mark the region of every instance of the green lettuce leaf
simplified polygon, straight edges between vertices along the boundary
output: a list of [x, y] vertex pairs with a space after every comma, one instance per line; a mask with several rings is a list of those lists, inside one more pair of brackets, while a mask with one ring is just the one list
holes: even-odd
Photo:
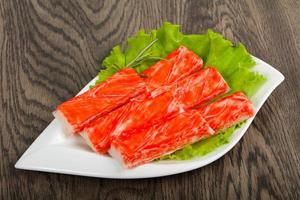
[[[135, 37], [132, 37], [128, 38], [126, 47], [125, 52], [126, 61], [126, 65], [132, 61], [145, 47], [155, 39], [153, 35], [151, 34], [147, 34], [143, 29], [139, 31], [138, 32]], [[160, 54], [160, 52], [158, 50], [156, 53]], [[150, 50], [151, 49], [147, 50], [150, 51]], [[145, 53], [147, 53], [146, 51]]]
[[96, 82], [96, 84], [97, 84], [105, 80], [121, 69], [125, 67], [125, 56], [122, 52], [120, 46], [116, 46], [111, 50], [110, 55], [105, 58], [102, 63], [102, 65], [106, 67], [105, 69], [101, 70], [98, 74], [98, 78]]
[[[186, 35], [183, 37], [182, 44], [194, 52], [202, 58], [205, 63], [207, 59], [208, 54], [209, 56], [210, 46], [210, 39], [208, 34], [198, 35], [194, 34], [192, 35]], [[195, 45], [195, 44], [199, 44], [200, 45]]]
[[178, 25], [174, 25], [168, 22], [165, 22], [162, 27], [157, 30], [156, 37], [157, 38], [162, 49], [164, 49], [165, 54], [166, 53], [170, 53], [179, 47], [183, 38], [183, 34], [180, 31], [180, 26]]
[[232, 91], [241, 91], [245, 93], [248, 97], [252, 97], [259, 88], [259, 87], [265, 83], [266, 79], [265, 77], [260, 74], [256, 72], [251, 71], [247, 69], [241, 67], [236, 70], [228, 77], [227, 76], [226, 80], [230, 86]]
[[[102, 82], [119, 70], [132, 63], [137, 57], [143, 49], [155, 41], [152, 46], [143, 53], [143, 59], [131, 66], [139, 73], [150, 67], [153, 63], [157, 62], [157, 58], [165, 57], [169, 53], [173, 51], [181, 45], [183, 45], [194, 52], [202, 58], [206, 67], [213, 66], [220, 72], [229, 85], [231, 89], [230, 93], [237, 91], [242, 91], [250, 98], [266, 80], [262, 75], [252, 70], [255, 63], [251, 56], [243, 44], [234, 45], [231, 41], [227, 40], [221, 35], [211, 30], [204, 34], [197, 34], [185, 35], [180, 32], [180, 26], [166, 22], [162, 26], [147, 33], [141, 29], [134, 37], [130, 37], [127, 41], [124, 51], [118, 46], [114, 47], [109, 55], [103, 60], [102, 65], [106, 69], [99, 71], [97, 83]], [[238, 124], [228, 129], [217, 135], [184, 148], [170, 155], [164, 157], [161, 159], [189, 159], [195, 156], [200, 156], [210, 152], [229, 141], [231, 134], [242, 124]]]
[[[135, 37], [132, 37], [127, 40], [127, 43], [125, 51], [125, 64], [126, 66], [132, 62], [139, 54], [144, 49], [153, 41], [156, 39], [156, 30], [152, 30], [148, 35], [144, 30], [140, 30]], [[165, 57], [165, 55], [164, 51], [158, 43], [154, 43], [147, 51], [145, 51], [143, 55], [144, 59], [136, 65], [132, 66], [134, 68], [140, 73], [156, 62], [157, 59], [149, 59], [152, 58], [160, 58]]]

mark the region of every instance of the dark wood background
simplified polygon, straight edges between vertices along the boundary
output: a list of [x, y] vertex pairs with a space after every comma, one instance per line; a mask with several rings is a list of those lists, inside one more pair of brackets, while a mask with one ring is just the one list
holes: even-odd
[[[0, 199], [159, 199], [300, 199], [300, 89], [300, 0], [267, 1], [263, 0], [231, 1], [165, 1], [155, 0], [137, 1], [55, 0], [51, 1], [35, 0], [0, 0], [0, 63], [1, 68], [0, 109], [1, 128], [0, 143]], [[125, 39], [141, 28], [148, 30], [160, 26], [165, 21], [181, 24], [184, 33], [200, 33], [212, 28], [235, 42], [242, 41], [253, 55], [257, 56], [279, 69], [286, 77], [285, 82], [278, 87], [264, 105], [244, 137], [229, 153], [214, 163], [200, 169], [177, 175], [160, 178], [137, 180], [112, 180], [18, 170], [13, 165], [23, 153], [53, 118], [51, 112], [57, 104], [73, 96], [89, 81], [95, 76], [100, 68], [99, 63], [114, 45], [124, 43]]]

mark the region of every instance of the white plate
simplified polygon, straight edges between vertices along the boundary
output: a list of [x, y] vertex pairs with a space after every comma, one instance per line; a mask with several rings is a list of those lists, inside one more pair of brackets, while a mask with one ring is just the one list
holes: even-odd
[[[206, 165], [216, 160], [233, 148], [245, 133], [254, 118], [254, 117], [246, 122], [241, 128], [235, 131], [231, 138], [229, 143], [220, 147], [214, 151], [204, 156], [185, 161], [163, 161], [150, 163], [130, 170], [122, 168], [117, 161], [107, 156], [100, 155], [93, 152], [84, 142], [80, 137], [67, 137], [63, 134], [62, 129], [58, 121], [54, 120], [48, 126], [33, 143], [16, 163], [15, 167], [19, 169], [42, 171], [95, 177], [128, 179], [133, 178], [143, 178], [156, 177], [176, 174], [192, 170]], [[258, 111], [271, 93], [285, 78], [280, 72], [261, 60], [254, 57], [257, 64], [254, 69], [267, 77], [267, 81], [252, 98], [256, 110]], [[87, 90], [90, 84], [94, 84], [95, 78], [79, 92], [81, 93]]]

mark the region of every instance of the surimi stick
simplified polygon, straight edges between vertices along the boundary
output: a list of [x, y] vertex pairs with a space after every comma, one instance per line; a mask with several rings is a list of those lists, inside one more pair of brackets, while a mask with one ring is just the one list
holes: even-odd
[[95, 86], [91, 89], [86, 92], [67, 101], [59, 105], [53, 115], [63, 123], [68, 133], [77, 133], [83, 130], [84, 126], [96, 118], [104, 115], [116, 108], [128, 102], [131, 98], [136, 96], [146, 91], [145, 83], [143, 79], [136, 73], [134, 69], [130, 68], [124, 68], [109, 78], [105, 81]]
[[198, 109], [201, 113], [203, 117], [215, 131], [219, 131], [228, 128], [237, 123], [245, 120], [253, 116], [255, 112], [252, 102], [241, 92], [236, 92], [229, 96], [220, 99], [212, 103], [202, 107]]
[[203, 60], [197, 55], [183, 46], [181, 46], [171, 53], [164, 59], [161, 60], [150, 67], [141, 74], [146, 77], [146, 81], [148, 90], [152, 91], [156, 89], [160, 89], [163, 86], [169, 85], [176, 82], [181, 79], [195, 72], [200, 70], [203, 66]]
[[195, 110], [191, 110], [186, 112], [178, 114], [178, 115], [162, 123], [146, 128], [139, 128], [132, 130], [129, 132], [123, 132], [119, 137], [112, 141], [111, 147], [109, 151], [110, 155], [111, 155], [118, 160], [127, 168], [131, 168], [151, 161], [162, 156], [173, 152], [184, 147], [185, 145], [194, 143], [202, 138], [208, 137], [214, 133], [213, 129], [211, 129], [207, 122], [203, 119], [199, 111]]

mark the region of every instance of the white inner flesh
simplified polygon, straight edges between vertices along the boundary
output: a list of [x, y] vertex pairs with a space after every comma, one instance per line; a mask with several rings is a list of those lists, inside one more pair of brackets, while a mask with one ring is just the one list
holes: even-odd
[[74, 130], [72, 126], [70, 125], [72, 124], [69, 124], [66, 118], [62, 112], [58, 110], [57, 110], [53, 112], [54, 117], [58, 120], [58, 122], [62, 125], [64, 133], [68, 136], [72, 135], [74, 132]]

